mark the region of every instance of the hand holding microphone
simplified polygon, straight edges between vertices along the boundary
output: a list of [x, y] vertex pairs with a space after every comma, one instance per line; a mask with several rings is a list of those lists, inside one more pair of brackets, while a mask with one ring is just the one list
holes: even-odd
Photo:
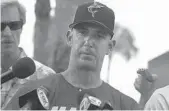
[[21, 109], [25, 109], [29, 110], [27, 109], [34, 110], [45, 110], [49, 109], [49, 102], [47, 96], [48, 98], [48, 90], [44, 87], [42, 86], [38, 88], [30, 92], [29, 92], [26, 94], [19, 97], [19, 105]]

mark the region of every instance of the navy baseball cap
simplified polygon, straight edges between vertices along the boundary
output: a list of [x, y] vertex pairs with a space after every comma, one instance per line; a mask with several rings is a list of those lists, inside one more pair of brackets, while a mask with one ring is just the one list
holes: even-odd
[[112, 35], [113, 35], [113, 31], [115, 22], [115, 16], [113, 10], [109, 8], [105, 5], [101, 3], [97, 2], [90, 2], [88, 3], [84, 3], [86, 4], [79, 5], [76, 11], [73, 23], [68, 26], [71, 28], [72, 28], [76, 25], [80, 23], [86, 23], [84, 22], [90, 23], [94, 23], [98, 24], [102, 26]]

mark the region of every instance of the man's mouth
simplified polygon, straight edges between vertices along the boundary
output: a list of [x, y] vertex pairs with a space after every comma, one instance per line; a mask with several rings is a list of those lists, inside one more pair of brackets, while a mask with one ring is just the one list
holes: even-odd
[[93, 54], [87, 52], [83, 52], [80, 54], [91, 55]]
[[0, 42], [3, 44], [12, 44], [14, 42], [9, 40], [5, 40]]
[[96, 56], [92, 53], [88, 52], [80, 52], [80, 54], [88, 56], [92, 56], [94, 57]]
[[96, 57], [96, 55], [92, 50], [92, 49], [84, 47], [80, 50], [80, 55], [91, 56]]

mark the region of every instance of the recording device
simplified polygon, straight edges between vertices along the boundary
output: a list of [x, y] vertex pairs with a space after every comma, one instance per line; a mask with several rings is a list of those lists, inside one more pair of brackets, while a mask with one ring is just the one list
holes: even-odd
[[80, 104], [79, 110], [113, 110], [113, 107], [109, 104], [111, 103], [105, 102], [103, 102], [99, 99], [95, 97], [91, 96], [87, 94], [85, 94]]
[[17, 63], [12, 66], [12, 70], [10, 70], [6, 72], [1, 75], [1, 84], [2, 84], [16, 77], [20, 79], [23, 79], [33, 74], [34, 73], [36, 68], [35, 65], [34, 61], [30, 58], [28, 57], [23, 57], [25, 58], [21, 58], [18, 62], [17, 60]]
[[102, 102], [98, 99], [92, 96], [90, 96], [87, 94], [85, 94], [80, 104], [80, 108], [78, 109], [83, 110], [100, 110], [100, 109]]
[[113, 110], [113, 108], [109, 102], [105, 102], [103, 107], [100, 109], [105, 110]]
[[41, 86], [40, 87], [32, 91], [27, 93], [27, 94], [24, 95], [19, 97], [19, 107], [22, 109], [37, 110], [48, 110], [49, 108], [49, 102], [47, 96], [48, 98], [48, 91], [45, 87]]

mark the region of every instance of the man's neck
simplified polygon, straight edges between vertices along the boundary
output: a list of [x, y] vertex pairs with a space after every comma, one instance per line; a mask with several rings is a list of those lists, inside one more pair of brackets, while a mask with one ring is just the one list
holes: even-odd
[[100, 74], [96, 72], [92, 71], [79, 70], [75, 69], [69, 69], [64, 72], [63, 73], [64, 78], [72, 85], [79, 88], [87, 89], [99, 87], [102, 83], [102, 80], [100, 78]]
[[1, 53], [1, 69], [2, 67], [1, 71], [3, 71], [0, 73], [3, 73], [7, 71], [13, 64], [15, 64], [18, 59], [20, 55], [20, 50], [19, 49], [15, 52], [5, 53]]

